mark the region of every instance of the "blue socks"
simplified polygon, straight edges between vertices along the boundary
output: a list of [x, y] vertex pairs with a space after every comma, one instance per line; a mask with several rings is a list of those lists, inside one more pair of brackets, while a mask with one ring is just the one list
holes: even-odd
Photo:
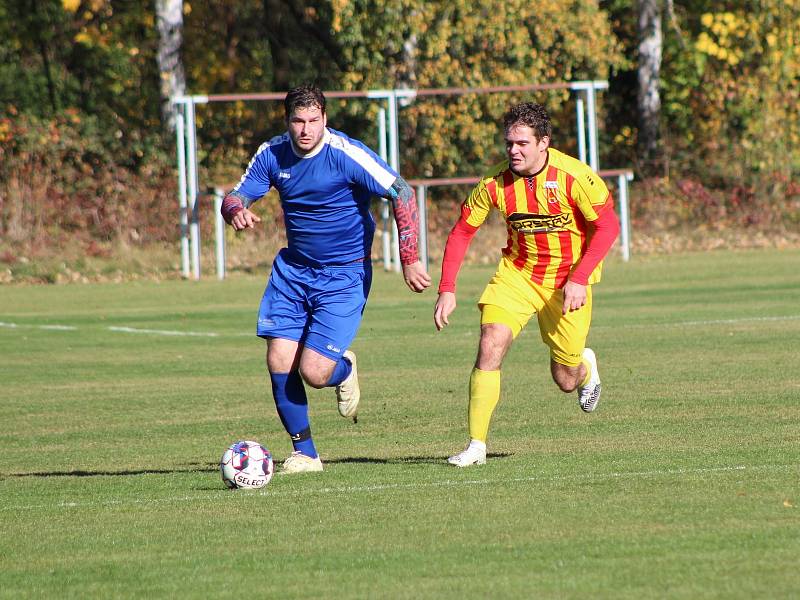
[[333, 387], [338, 385], [348, 377], [352, 371], [352, 366], [350, 362], [343, 357], [340, 357], [334, 368], [330, 378], [327, 383], [327, 386]]
[[[293, 371], [289, 373], [270, 373], [273, 396], [279, 416], [284, 427], [291, 437], [294, 450], [315, 459], [318, 455], [311, 436], [307, 397], [302, 379], [298, 371]], [[334, 374], [338, 371], [339, 365], [337, 364]]]
[[[308, 402], [303, 381], [298, 371], [293, 371], [289, 373], [270, 373], [271, 384], [274, 399], [278, 414], [285, 429], [291, 438], [294, 450], [315, 459], [318, 455], [311, 434], [308, 412]], [[338, 385], [348, 377], [352, 371], [352, 366], [350, 362], [342, 357], [338, 361], [330, 378], [327, 385], [332, 386]]]

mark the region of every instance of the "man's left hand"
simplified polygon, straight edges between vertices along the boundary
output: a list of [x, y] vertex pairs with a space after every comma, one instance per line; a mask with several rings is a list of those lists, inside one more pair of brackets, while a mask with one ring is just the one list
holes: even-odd
[[402, 267], [404, 279], [408, 287], [415, 292], [420, 293], [430, 286], [431, 282], [431, 278], [420, 261], [404, 265]]
[[563, 294], [564, 300], [562, 308], [562, 314], [565, 315], [569, 312], [577, 310], [586, 304], [587, 298], [587, 286], [572, 282], [573, 281], [567, 281], [563, 288]]

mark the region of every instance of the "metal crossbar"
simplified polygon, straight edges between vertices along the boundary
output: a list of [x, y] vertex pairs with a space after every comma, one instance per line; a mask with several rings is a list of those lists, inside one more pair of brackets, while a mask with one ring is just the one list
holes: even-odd
[[[400, 173], [399, 152], [398, 100], [421, 96], [433, 96], [500, 93], [564, 89], [576, 92], [576, 114], [579, 158], [599, 172], [596, 113], [596, 91], [608, 88], [608, 81], [579, 81], [507, 86], [405, 89], [358, 91], [324, 91], [327, 98], [362, 98], [380, 103], [378, 120], [379, 140], [379, 155], [394, 169]], [[251, 101], [282, 101], [286, 92], [265, 92], [261, 93], [198, 95], [184, 95], [173, 97], [172, 102], [177, 111], [176, 124], [180, 222], [181, 240], [180, 244], [182, 273], [185, 278], [200, 279], [200, 248], [199, 209], [200, 187], [197, 156], [198, 152], [195, 110], [196, 105], [220, 102]], [[383, 262], [386, 269], [400, 270], [396, 225], [390, 219], [388, 202], [384, 200], [381, 205]], [[624, 257], [626, 261], [629, 255], [627, 238], [627, 183], [632, 177], [632, 172], [625, 171], [625, 199], [626, 203]], [[217, 244], [217, 277], [224, 278], [224, 243], [221, 251], [219, 238]], [[427, 187], [443, 184], [441, 179], [429, 179], [421, 188], [418, 184], [418, 199], [424, 199]], [[473, 182], [474, 178], [453, 178], [447, 185]], [[224, 227], [216, 226], [217, 237], [224, 239]], [[421, 205], [421, 215], [425, 207]]]

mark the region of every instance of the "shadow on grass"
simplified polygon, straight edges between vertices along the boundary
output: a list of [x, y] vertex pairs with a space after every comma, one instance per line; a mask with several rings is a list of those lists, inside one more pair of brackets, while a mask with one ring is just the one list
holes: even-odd
[[122, 470], [117, 471], [99, 470], [82, 470], [60, 471], [19, 473], [0, 474], [0, 478], [44, 477], [90, 477], [113, 476], [132, 476], [150, 474], [171, 474], [205, 472], [216, 472], [219, 468], [218, 463], [214, 463], [202, 464], [198, 463], [189, 465], [184, 468], [160, 469]]
[[[323, 464], [444, 464], [449, 456], [445, 455], [443, 456], [414, 456], [387, 458], [361, 457], [345, 457], [325, 460]], [[507, 458], [513, 455], [512, 453], [487, 453], [487, 459], [498, 459]]]
[[[94, 477], [117, 476], [134, 476], [150, 474], [210, 473], [218, 471], [220, 465], [216, 463], [191, 463], [184, 468], [158, 469], [121, 470], [117, 471], [99, 470], [45, 471], [0, 474], [0, 478], [20, 478], [29, 477], [36, 478], [59, 477]], [[414, 464], [445, 464], [448, 456], [407, 456], [405, 457], [384, 458], [364, 457], [345, 457], [328, 459], [323, 462], [326, 464], [378, 464], [391, 465]], [[514, 453], [487, 453], [487, 459], [501, 459], [510, 457]]]

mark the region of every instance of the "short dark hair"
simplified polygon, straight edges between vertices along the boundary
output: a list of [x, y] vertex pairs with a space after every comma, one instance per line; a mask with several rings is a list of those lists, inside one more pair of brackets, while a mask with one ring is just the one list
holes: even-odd
[[512, 106], [505, 114], [503, 118], [504, 131], [508, 131], [512, 127], [516, 125], [524, 125], [530, 127], [537, 139], [541, 139], [546, 136], [552, 139], [552, 126], [548, 112], [542, 105], [531, 102], [524, 102]]
[[288, 119], [296, 109], [301, 108], [318, 107], [323, 114], [325, 114], [326, 108], [326, 100], [322, 91], [316, 86], [312, 84], [303, 84], [292, 89], [288, 92], [284, 100], [285, 117]]

